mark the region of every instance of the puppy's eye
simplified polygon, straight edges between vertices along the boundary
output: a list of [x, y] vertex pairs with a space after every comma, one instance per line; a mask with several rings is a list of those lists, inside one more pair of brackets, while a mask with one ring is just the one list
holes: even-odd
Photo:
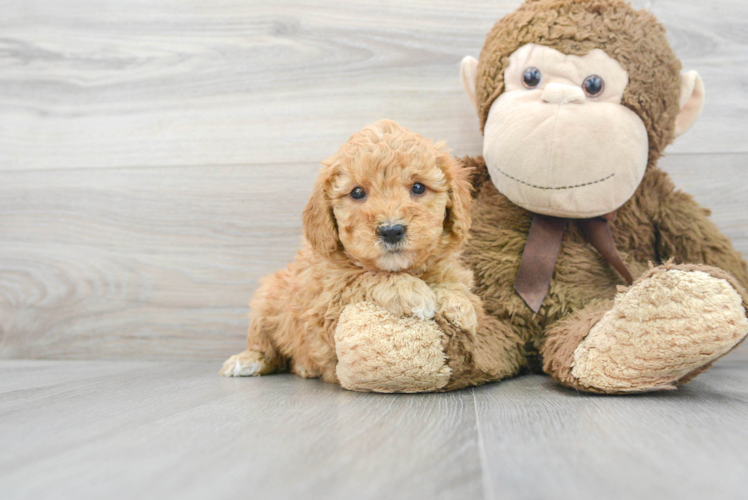
[[350, 196], [354, 199], [358, 200], [362, 199], [366, 196], [366, 192], [360, 187], [356, 187], [350, 192]]
[[416, 195], [422, 195], [426, 190], [426, 186], [420, 183], [414, 183], [411, 189], [411, 193], [415, 194]]
[[599, 95], [603, 92], [604, 88], [604, 80], [597, 75], [591, 75], [586, 78], [583, 82], [582, 86], [585, 93], [586, 94], [591, 97], [595, 97]]
[[541, 80], [541, 74], [540, 70], [534, 67], [529, 67], [523, 72], [522, 82], [525, 87], [529, 89], [532, 89], [538, 86]]

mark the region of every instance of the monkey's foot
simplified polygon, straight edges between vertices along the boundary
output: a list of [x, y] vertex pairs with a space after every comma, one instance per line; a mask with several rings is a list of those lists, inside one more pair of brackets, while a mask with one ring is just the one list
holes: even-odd
[[241, 353], [230, 357], [223, 365], [219, 375], [226, 377], [257, 376], [272, 373], [276, 367], [260, 352], [246, 350]]
[[748, 334], [745, 293], [730, 275], [721, 270], [704, 266], [666, 264], [649, 271], [630, 288], [616, 297], [613, 308], [607, 311], [573, 352], [571, 373], [579, 387], [608, 393], [639, 392], [673, 388], [676, 384], [686, 381], [710, 366], [712, 362], [732, 349]]
[[340, 385], [348, 390], [389, 393], [398, 392], [407, 393], [436, 391], [447, 385], [451, 372], [448, 366], [442, 346], [442, 333], [434, 321], [426, 321], [411, 317], [399, 317], [371, 303], [363, 302], [347, 306], [341, 315], [335, 334], [335, 341], [338, 360], [336, 371]]

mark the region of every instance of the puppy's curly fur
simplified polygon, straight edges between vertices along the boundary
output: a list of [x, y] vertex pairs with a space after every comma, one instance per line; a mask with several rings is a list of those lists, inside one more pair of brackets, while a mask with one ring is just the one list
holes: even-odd
[[[426, 320], [439, 313], [467, 332], [475, 333], [482, 307], [479, 299], [468, 290], [472, 285], [472, 273], [459, 263], [459, 253], [470, 229], [471, 172], [450, 156], [441, 143], [433, 143], [391, 121], [383, 120], [368, 126], [355, 134], [330, 158], [324, 161], [311, 198], [303, 213], [304, 241], [296, 259], [285, 268], [266, 278], [252, 299], [247, 350], [226, 360], [220, 373], [225, 376], [261, 375], [290, 368], [292, 372], [303, 377], [320, 377], [329, 382], [337, 382], [335, 371], [337, 360], [334, 335], [340, 314], [347, 305], [363, 301], [374, 303], [399, 316], [415, 316]], [[387, 243], [378, 232], [381, 226], [404, 225], [406, 233], [400, 242]], [[421, 186], [413, 187], [416, 182], [426, 187], [420, 195]]]

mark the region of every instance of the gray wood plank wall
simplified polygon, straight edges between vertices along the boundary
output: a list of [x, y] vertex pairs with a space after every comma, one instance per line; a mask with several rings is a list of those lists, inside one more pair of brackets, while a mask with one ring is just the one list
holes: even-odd
[[[456, 155], [480, 154], [481, 140], [476, 118], [461, 89], [457, 68], [463, 55], [478, 55], [484, 36], [494, 21], [520, 4], [516, 0], [336, 2], [213, 0], [209, 2], [71, 0], [59, 1], [8, 0], [0, 2], [0, 335], [0, 358], [60, 358], [221, 359], [243, 347], [248, 300], [260, 277], [285, 264], [294, 254], [300, 238], [300, 212], [311, 190], [318, 162], [332, 153], [353, 132], [377, 118], [391, 118], [424, 135], [447, 140]], [[668, 29], [668, 35], [685, 68], [699, 70], [708, 91], [704, 114], [691, 131], [671, 146], [662, 164], [681, 186], [714, 211], [714, 221], [748, 254], [748, 102], [745, 98], [748, 85], [748, 1], [658, 0], [634, 4], [651, 8]]]

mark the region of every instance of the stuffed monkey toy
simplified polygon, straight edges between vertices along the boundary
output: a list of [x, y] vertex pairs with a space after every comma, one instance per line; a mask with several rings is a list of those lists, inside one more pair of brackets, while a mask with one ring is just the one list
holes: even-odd
[[[367, 303], [352, 304], [342, 315], [336, 334], [339, 380], [348, 389], [384, 391], [447, 390], [498, 380], [524, 372], [543, 371], [565, 386], [596, 393], [627, 393], [670, 389], [691, 379], [741, 342], [748, 333], [748, 270], [744, 260], [708, 218], [710, 212], [678, 189], [656, 164], [666, 146], [696, 122], [704, 100], [704, 87], [696, 71], [681, 73], [681, 65], [666, 40], [665, 31], [650, 12], [635, 10], [624, 0], [529, 0], [497, 23], [488, 35], [478, 60], [466, 56], [461, 67], [462, 82], [477, 112], [484, 139], [484, 156], [463, 160], [475, 170], [471, 236], [463, 257], [474, 273], [474, 292], [483, 299], [485, 309], [478, 332], [472, 336], [439, 317], [427, 322], [395, 317]], [[350, 346], [374, 345], [383, 356], [398, 357], [398, 349], [387, 350], [386, 343], [415, 345], [438, 334], [442, 342], [422, 343], [430, 363], [404, 360], [411, 377], [436, 381], [426, 385], [379, 375], [378, 358], [361, 359]]]

